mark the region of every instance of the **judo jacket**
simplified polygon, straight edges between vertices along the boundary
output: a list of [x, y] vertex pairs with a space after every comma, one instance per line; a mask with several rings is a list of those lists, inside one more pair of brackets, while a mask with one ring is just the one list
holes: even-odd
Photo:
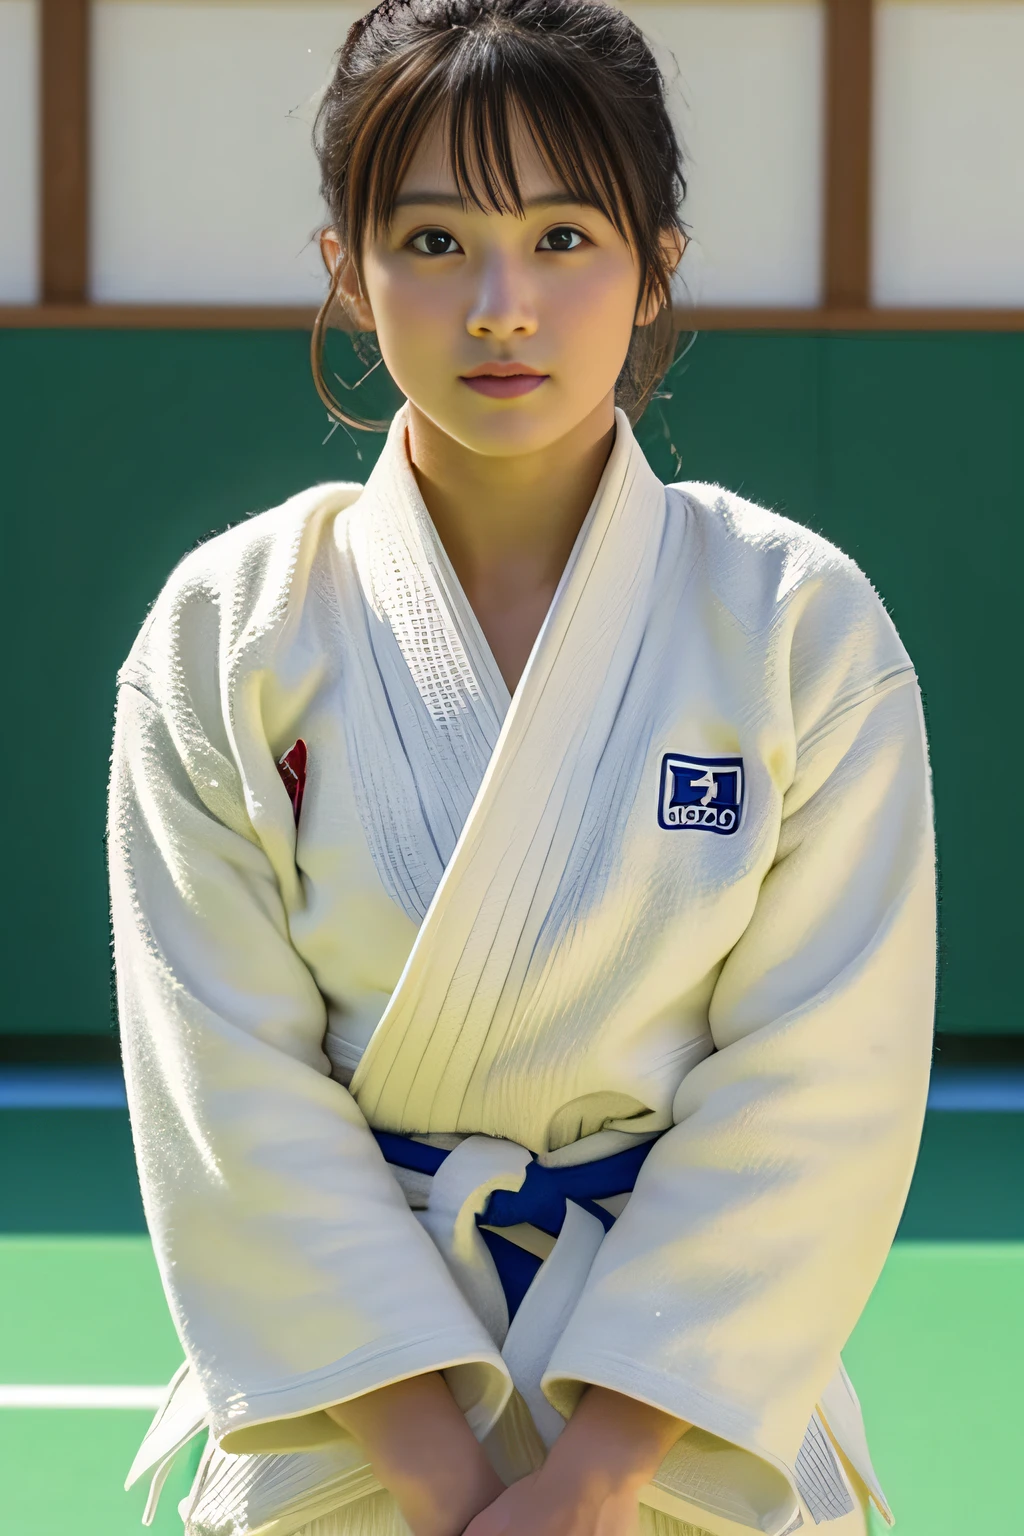
[[[192, 1497], [191, 1529], [214, 1531], [234, 1497], [236, 1530], [279, 1532], [378, 1487], [355, 1446], [324, 1408], [419, 1372], [441, 1370], [475, 1433], [518, 1464], [553, 1441], [588, 1383], [638, 1397], [692, 1424], [642, 1498], [715, 1532], [793, 1530], [808, 1507], [808, 1465], [841, 1449], [887, 1515], [840, 1353], [881, 1271], [908, 1191], [927, 1099], [934, 993], [935, 893], [930, 781], [919, 691], [912, 664], [878, 595], [853, 561], [808, 529], [712, 484], [660, 482], [621, 412], [600, 484], [522, 678], [511, 698], [425, 509], [407, 453], [405, 405], [366, 484], [321, 484], [201, 545], [172, 572], [120, 673], [109, 820], [113, 928], [126, 1078], [146, 1215], [185, 1361], [134, 1469], [163, 1475], [175, 1449], [200, 1427], [210, 1431], [204, 1489], [220, 1488], [217, 1518]], [[610, 1231], [578, 1209], [555, 1244], [541, 1241], [543, 1301], [510, 1321], [476, 1220], [493, 1190], [517, 1188], [532, 1157], [551, 1167], [589, 1161], [657, 1137]], [[372, 1131], [395, 1131], [456, 1149], [430, 1185], [389, 1168]]]

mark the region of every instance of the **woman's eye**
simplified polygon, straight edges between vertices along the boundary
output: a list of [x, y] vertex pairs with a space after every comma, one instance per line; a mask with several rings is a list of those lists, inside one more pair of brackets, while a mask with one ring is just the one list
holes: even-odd
[[568, 226], [562, 226], [548, 232], [542, 239], [554, 242], [546, 248], [561, 252], [577, 249], [578, 246], [565, 243], [568, 239], [575, 238], [582, 243], [584, 238], [578, 230]]
[[[452, 248], [457, 248], [457, 243], [449, 233], [440, 229], [431, 229], [419, 233], [409, 242], [413, 249], [427, 255], [443, 255], [451, 253]], [[426, 249], [416, 243], [420, 241], [427, 242]], [[451, 242], [447, 246], [444, 242]]]

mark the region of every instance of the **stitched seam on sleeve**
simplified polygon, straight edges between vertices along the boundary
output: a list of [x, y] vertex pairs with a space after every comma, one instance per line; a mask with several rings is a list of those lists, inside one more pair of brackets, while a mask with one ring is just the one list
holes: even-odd
[[[755, 1416], [708, 1392], [694, 1382], [690, 1376], [661, 1371], [614, 1350], [584, 1350], [566, 1366], [554, 1355], [542, 1382], [564, 1380], [594, 1383], [594, 1379], [611, 1376], [618, 1389], [631, 1396], [639, 1386], [647, 1402], [658, 1405], [673, 1399], [677, 1411], [685, 1398], [686, 1407], [694, 1406], [712, 1420], [716, 1426], [709, 1432], [731, 1440], [742, 1448], [781, 1469], [780, 1458], [766, 1447], [758, 1445]], [[604, 1372], [599, 1369], [603, 1363], [612, 1369]]]
[[[327, 1383], [341, 1383], [361, 1370], [383, 1364], [390, 1358], [425, 1348], [432, 1352], [436, 1360], [445, 1361], [434, 1369], [450, 1369], [452, 1364], [490, 1364], [501, 1370], [503, 1364], [498, 1351], [480, 1334], [475, 1334], [475, 1316], [468, 1324], [454, 1325], [426, 1334], [397, 1338], [376, 1347], [365, 1347], [314, 1371], [299, 1374], [276, 1384], [234, 1391], [213, 1409], [218, 1417], [239, 1417], [246, 1406], [262, 1399], [273, 1399]], [[460, 1358], [454, 1360], [445, 1359], [453, 1354]], [[301, 1409], [299, 1413], [317, 1410]]]
[[144, 680], [136, 673], [129, 674], [123, 670], [118, 674], [117, 689], [129, 688], [148, 700], [156, 709], [163, 709], [161, 701], [145, 684]]
[[910, 663], [892, 669], [866, 687], [849, 696], [834, 707], [832, 711], [797, 748], [798, 760], [832, 731], [839, 722], [852, 711], [897, 687], [903, 686], [907, 681], [916, 680], [916, 671]]

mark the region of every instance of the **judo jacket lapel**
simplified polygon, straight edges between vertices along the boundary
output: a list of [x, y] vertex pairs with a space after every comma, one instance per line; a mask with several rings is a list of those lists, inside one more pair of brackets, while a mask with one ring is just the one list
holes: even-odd
[[[594, 779], [643, 638], [664, 523], [666, 490], [645, 459], [623, 411], [616, 409], [616, 438], [598, 489], [464, 820], [458, 840], [437, 885], [401, 978], [352, 1078], [351, 1091], [374, 1127], [398, 1131], [450, 1130], [472, 1123], [491, 1066], [530, 988], [544, 983], [530, 964], [566, 868]], [[470, 652], [487, 649], [472, 629], [463, 639]], [[411, 554], [408, 544], [391, 552], [398, 561]], [[492, 674], [479, 693], [496, 693]]]

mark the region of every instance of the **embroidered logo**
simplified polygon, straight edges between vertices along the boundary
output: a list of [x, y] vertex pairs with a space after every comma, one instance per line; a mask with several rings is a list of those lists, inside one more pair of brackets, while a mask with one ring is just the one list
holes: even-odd
[[701, 830], [729, 836], [738, 830], [742, 813], [744, 789], [744, 775], [742, 757], [701, 758], [679, 753], [666, 753], [662, 762], [658, 825], [667, 830]]

